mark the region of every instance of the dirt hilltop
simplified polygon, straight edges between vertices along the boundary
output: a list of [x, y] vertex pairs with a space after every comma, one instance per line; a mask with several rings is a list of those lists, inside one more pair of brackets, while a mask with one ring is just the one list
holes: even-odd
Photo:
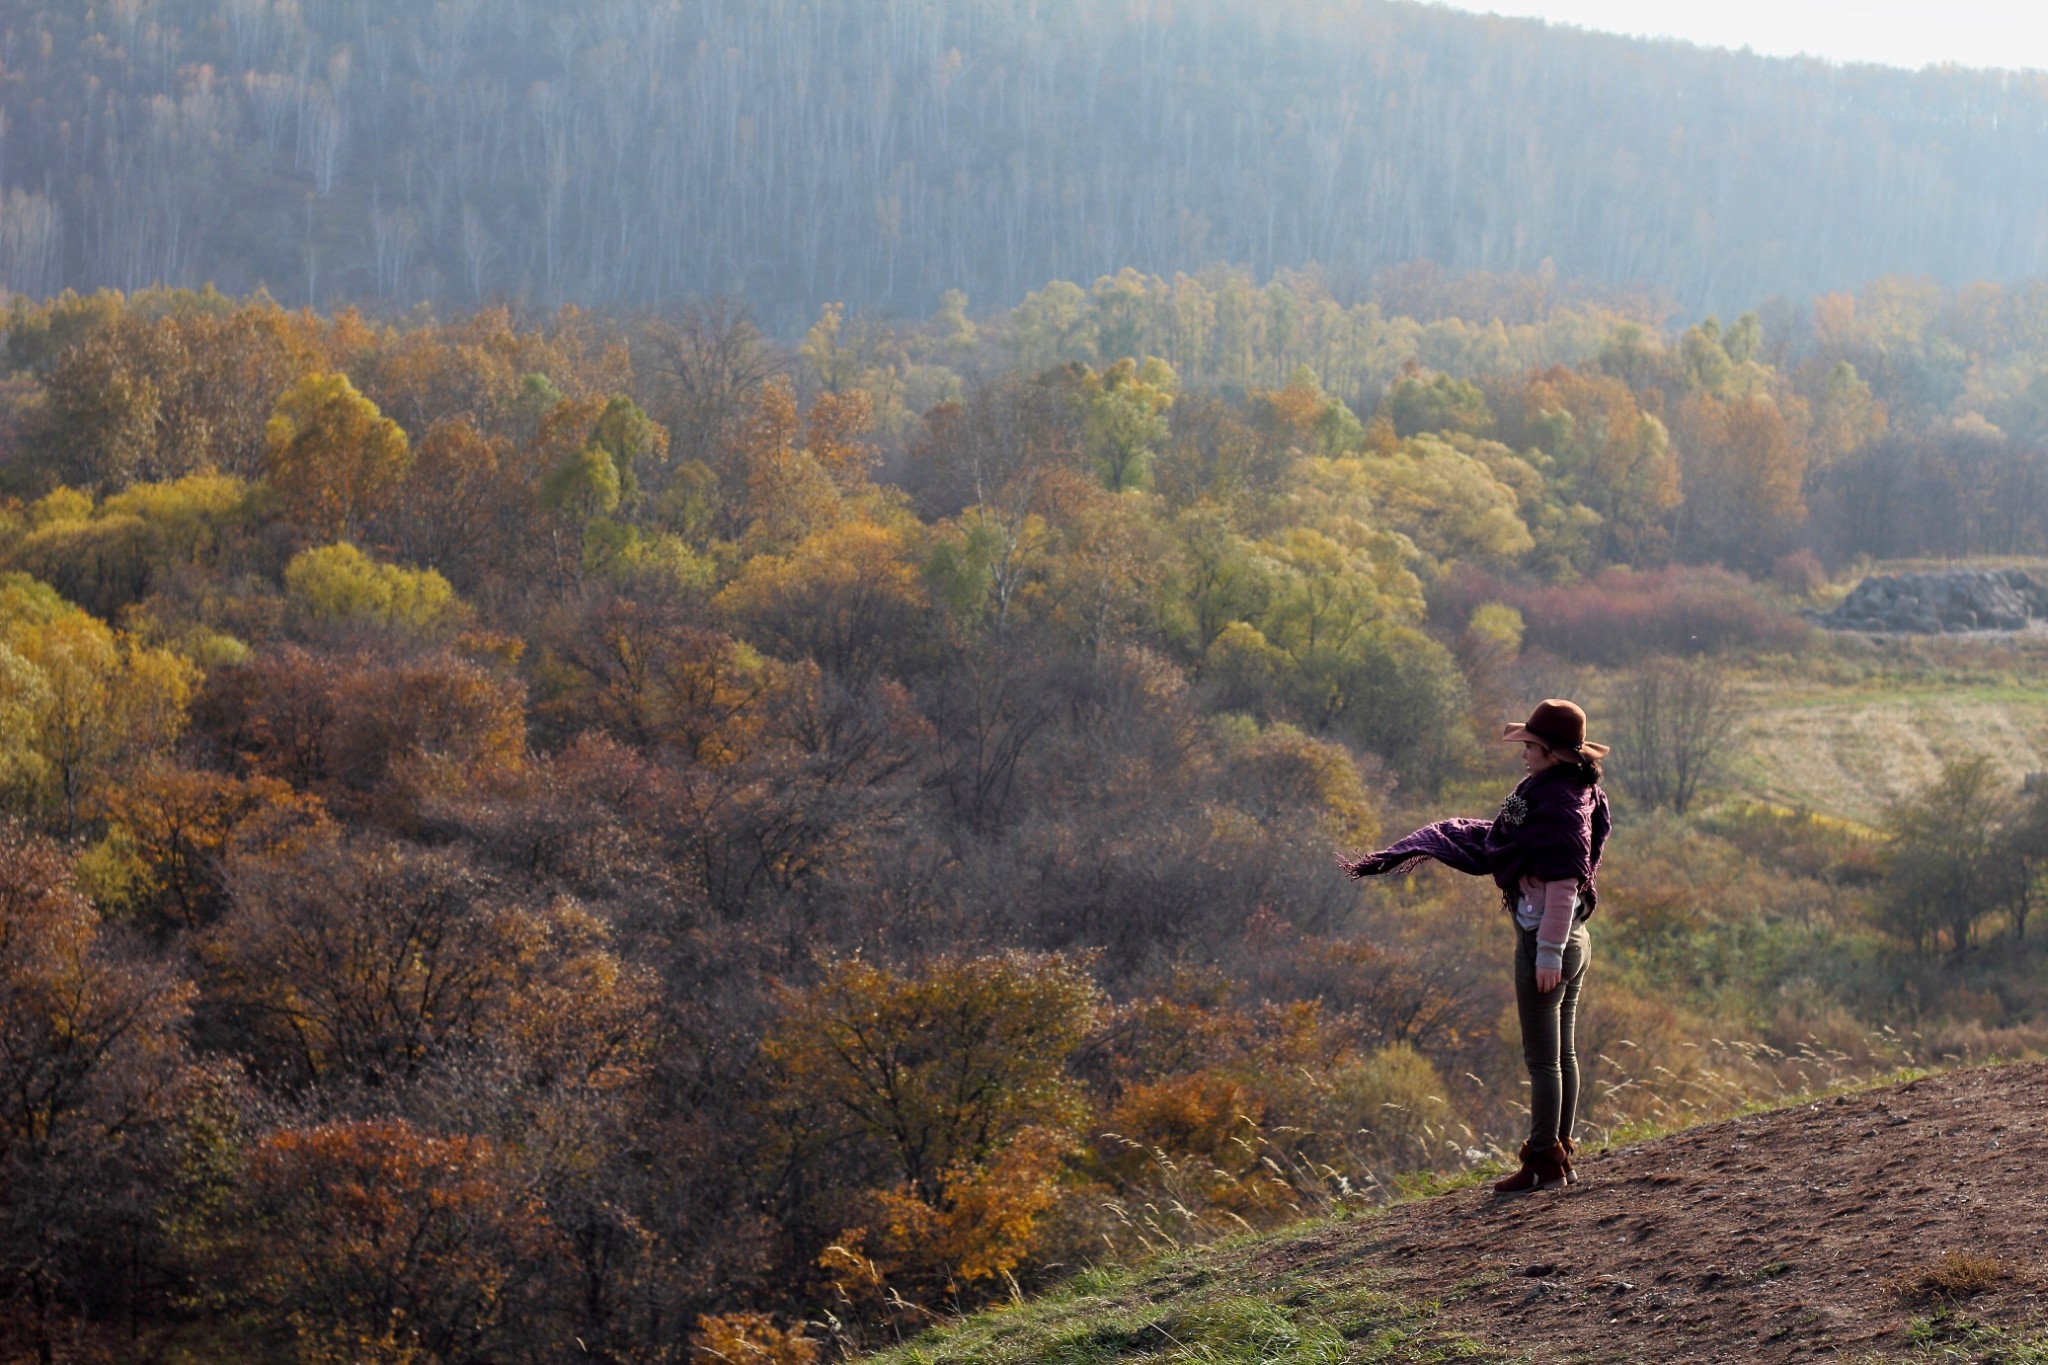
[[1067, 1290], [922, 1336], [876, 1358], [887, 1365], [1135, 1365], [1139, 1362], [1414, 1362], [1453, 1359], [1560, 1365], [1679, 1365], [1690, 1362], [2048, 1361], [2048, 1062], [1971, 1068], [1729, 1120], [1583, 1157], [1579, 1185], [1502, 1198], [1482, 1186], [1175, 1256], [1133, 1271], [1085, 1271]]
[[1438, 1299], [1440, 1324], [1489, 1346], [1544, 1362], [1766, 1362], [1906, 1357], [1956, 1319], [2028, 1333], [2048, 1322], [2048, 1063], [1960, 1069], [1880, 1090], [1729, 1120], [1584, 1158], [1580, 1185], [1511, 1198], [1469, 1189], [1331, 1226], [1254, 1258], [1251, 1265], [1272, 1274], [1368, 1259], [1386, 1272], [1375, 1285], [1410, 1302]]

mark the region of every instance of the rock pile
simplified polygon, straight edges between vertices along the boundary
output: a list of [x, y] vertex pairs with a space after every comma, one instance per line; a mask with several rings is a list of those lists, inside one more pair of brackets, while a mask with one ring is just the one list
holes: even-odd
[[1816, 623], [1828, 629], [1932, 634], [1984, 630], [2015, 631], [2025, 629], [2033, 617], [2048, 617], [2048, 587], [2023, 571], [1953, 570], [1866, 578], [1832, 611], [1815, 616]]

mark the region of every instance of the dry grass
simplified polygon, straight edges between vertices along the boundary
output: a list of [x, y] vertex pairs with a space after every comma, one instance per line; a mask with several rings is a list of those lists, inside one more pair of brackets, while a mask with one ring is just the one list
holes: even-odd
[[1888, 1280], [1887, 1287], [1906, 1301], [1920, 1304], [1957, 1303], [1988, 1291], [2018, 1277], [2023, 1269], [2009, 1261], [1952, 1251], [1932, 1263]]
[[[1385, 1152], [1368, 1155], [1354, 1134], [1309, 1134], [1244, 1122], [1243, 1140], [1258, 1156], [1258, 1166], [1234, 1182], [1200, 1159], [1153, 1148], [1138, 1179], [1098, 1205], [1091, 1238], [1110, 1264], [1135, 1264], [1293, 1222], [1425, 1196], [1490, 1178], [1512, 1165], [1528, 1110], [1518, 1101], [1496, 1111], [1501, 1127], [1478, 1131], [1456, 1117], [1457, 1110], [1474, 1114], [1488, 1102], [1475, 1076], [1450, 1085], [1456, 1107], [1432, 1117], [1417, 1114], [1412, 1150], [1389, 1162]], [[1815, 1036], [1786, 1050], [1742, 1039], [1685, 1041], [1670, 1055], [1652, 1056], [1625, 1039], [1612, 1052], [1583, 1059], [1589, 1088], [1579, 1138], [1590, 1149], [1632, 1142], [1737, 1115], [1876, 1086], [1984, 1059], [1964, 1039], [1953, 1052], [1919, 1034], [1881, 1028], [1840, 1046]], [[1303, 1155], [1303, 1137], [1314, 1137], [1318, 1157]]]
[[1745, 691], [1750, 713], [1740, 732], [1741, 753], [1734, 765], [1737, 785], [1764, 799], [1869, 823], [1876, 821], [1889, 803], [1909, 795], [1937, 778], [1944, 762], [1981, 754], [1989, 758], [1995, 770], [2017, 787], [2028, 772], [2048, 770], [2048, 686], [1981, 684], [1811, 693], [1755, 687]]

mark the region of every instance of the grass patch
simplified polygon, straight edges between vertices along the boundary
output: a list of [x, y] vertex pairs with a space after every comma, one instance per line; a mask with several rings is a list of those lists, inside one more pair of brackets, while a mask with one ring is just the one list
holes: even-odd
[[1976, 1365], [2048, 1365], [2048, 1337], [2038, 1333], [2015, 1333], [1971, 1320], [1949, 1309], [1941, 1309], [1924, 1318], [1916, 1318], [1907, 1330], [1915, 1361], [1966, 1361]]
[[[930, 1333], [871, 1358], [875, 1365], [1133, 1365], [1357, 1365], [1361, 1362], [1506, 1362], [1513, 1361], [1439, 1325], [1435, 1303], [1411, 1304], [1378, 1288], [1372, 1272], [1348, 1263], [1289, 1272], [1275, 1278], [1251, 1266], [1252, 1258], [1284, 1259], [1289, 1246], [1315, 1236], [1319, 1223], [1286, 1234], [1165, 1259], [1137, 1270], [1092, 1270], [1061, 1292], [1014, 1307], [984, 1313]], [[1261, 1283], [1261, 1293], [1243, 1292], [1249, 1283]]]
[[1402, 1173], [1394, 1181], [1395, 1196], [1391, 1203], [1404, 1203], [1416, 1199], [1425, 1199], [1465, 1189], [1497, 1179], [1501, 1175], [1516, 1168], [1516, 1161], [1492, 1162], [1450, 1171], [1424, 1170]]
[[2019, 1276], [2021, 1267], [1998, 1259], [1951, 1251], [1932, 1263], [1894, 1277], [1887, 1282], [1887, 1287], [1910, 1302], [1927, 1303], [1957, 1303], [1994, 1288]]

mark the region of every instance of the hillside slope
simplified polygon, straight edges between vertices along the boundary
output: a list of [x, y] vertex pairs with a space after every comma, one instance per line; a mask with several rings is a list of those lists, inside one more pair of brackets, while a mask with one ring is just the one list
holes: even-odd
[[1482, 1186], [1174, 1260], [1137, 1277], [1087, 1276], [1061, 1298], [982, 1318], [887, 1355], [888, 1362], [1325, 1361], [1476, 1359], [1591, 1362], [1663, 1362], [1939, 1359], [2048, 1360], [2048, 1260], [2041, 1249], [2048, 1230], [2048, 1063], [1957, 1070], [1892, 1087], [1730, 1120], [1588, 1157], [1579, 1186], [1503, 1200]]
[[1892, 272], [1959, 282], [2038, 274], [2048, 183], [2024, 172], [2048, 147], [2048, 91], [2037, 78], [1950, 69], [1920, 73], [1706, 50], [1377, 0], [1108, 5], [1076, 1], [664, 0], [281, 3], [167, 0], [97, 6], [13, 0], [0, 8], [0, 110], [7, 120], [0, 286], [36, 296], [66, 286], [216, 283], [236, 294], [263, 284], [288, 303], [528, 300], [636, 307], [674, 297], [741, 293], [778, 332], [802, 329], [830, 299], [864, 314], [927, 314], [949, 288], [1005, 307], [1052, 278], [1087, 281], [1127, 266], [1163, 276], [1231, 261], [1260, 276], [1318, 261], [1342, 280], [1425, 258], [1451, 270], [1538, 271], [1550, 260], [1562, 278], [1661, 288], [1687, 310], [1734, 312], [1769, 296], [1806, 297]]

